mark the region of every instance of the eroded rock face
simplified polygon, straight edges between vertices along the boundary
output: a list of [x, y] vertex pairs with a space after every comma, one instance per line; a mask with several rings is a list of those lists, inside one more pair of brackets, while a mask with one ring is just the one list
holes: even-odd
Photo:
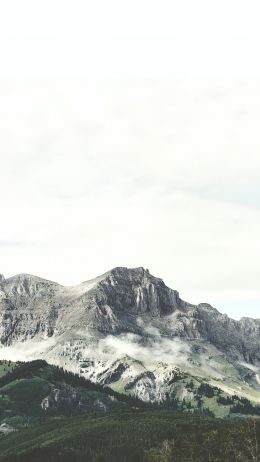
[[113, 408], [111, 398], [108, 396], [103, 396], [99, 397], [93, 392], [87, 392], [82, 389], [73, 387], [64, 383], [58, 388], [53, 387], [48, 395], [42, 400], [41, 406], [44, 410], [55, 414], [55, 412], [67, 414], [78, 413], [87, 414], [85, 413], [101, 412], [105, 412]]
[[101, 277], [74, 287], [63, 287], [55, 283], [29, 275], [23, 274], [1, 281], [0, 313], [1, 339], [2, 344], [9, 345], [16, 341], [24, 341], [36, 337], [46, 338], [76, 328], [95, 329], [101, 332], [112, 333], [124, 331], [141, 332], [140, 327], [137, 322], [137, 316], [147, 315], [153, 319], [167, 316], [179, 309], [184, 309], [189, 306], [179, 298], [179, 293], [166, 287], [162, 280], [154, 277], [148, 271], [141, 268], [130, 270], [126, 268], [117, 268]]
[[45, 337], [52, 336], [56, 319], [57, 307], [57, 301], [54, 300], [58, 285], [54, 283], [29, 275], [19, 275], [2, 281], [1, 285], [0, 308], [0, 324], [1, 340], [2, 344], [10, 345], [15, 341], [23, 341], [34, 337], [39, 334]]
[[106, 304], [113, 307], [118, 310], [128, 313], [135, 314], [149, 314], [154, 317], [159, 316], [164, 316], [172, 313], [177, 309], [187, 304], [180, 300], [178, 292], [167, 287], [162, 280], [151, 275], [148, 270], [142, 268], [138, 268], [130, 270], [126, 268], [115, 268], [100, 284], [101, 289], [104, 291]]

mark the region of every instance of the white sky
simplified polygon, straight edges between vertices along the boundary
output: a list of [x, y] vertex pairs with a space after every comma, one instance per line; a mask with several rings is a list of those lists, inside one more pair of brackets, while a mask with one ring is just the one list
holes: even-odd
[[207, 301], [236, 318], [244, 315], [259, 317], [260, 295], [260, 135], [260, 49], [260, 4], [256, 1], [130, 1], [16, 1], [0, 2], [0, 224], [0, 272], [8, 276], [21, 272], [33, 273], [70, 285], [94, 277], [115, 266], [144, 266], [178, 290], [183, 298], [193, 302]]

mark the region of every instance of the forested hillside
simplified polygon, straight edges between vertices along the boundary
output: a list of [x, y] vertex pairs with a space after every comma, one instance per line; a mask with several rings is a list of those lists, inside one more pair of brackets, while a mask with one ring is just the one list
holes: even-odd
[[[118, 393], [108, 387], [92, 383], [77, 375], [46, 363], [43, 359], [26, 363], [13, 363], [9, 361], [1, 361], [0, 366], [0, 462], [72, 462], [149, 462], [242, 462], [259, 461], [260, 431], [260, 421], [251, 417], [259, 413], [259, 407], [252, 404], [247, 399], [236, 396], [228, 396], [216, 387], [190, 380], [185, 386], [187, 391], [192, 390], [197, 398], [196, 409], [186, 400], [173, 399], [157, 404], [145, 403], [134, 397]], [[217, 407], [229, 410], [224, 420], [215, 418], [213, 413], [204, 405], [211, 401]]]
[[29, 428], [17, 433], [13, 433], [0, 439], [0, 462], [72, 462], [135, 462], [249, 462], [258, 461], [260, 456], [258, 445], [260, 438], [260, 422], [252, 420], [232, 421], [227, 422], [197, 415], [189, 415], [166, 411], [133, 411], [119, 412], [97, 417], [76, 417], [64, 419], [39, 426]]

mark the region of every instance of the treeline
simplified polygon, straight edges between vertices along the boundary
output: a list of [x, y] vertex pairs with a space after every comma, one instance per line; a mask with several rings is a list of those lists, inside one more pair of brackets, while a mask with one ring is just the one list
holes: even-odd
[[5, 375], [0, 378], [0, 387], [2, 387], [12, 382], [12, 381], [21, 379], [26, 378], [32, 378], [39, 370], [40, 369], [45, 367], [48, 365], [46, 361], [42, 360], [34, 360], [36, 361], [26, 362], [24, 363], [20, 362], [16, 363], [17, 365], [12, 371], [8, 371]]
[[[224, 406], [230, 406], [230, 414], [240, 414], [256, 416], [260, 416], [260, 405], [255, 405], [246, 398], [236, 395], [228, 396], [223, 396], [221, 388], [211, 386], [207, 383], [201, 383], [196, 391], [195, 398], [200, 408], [203, 406], [203, 397], [210, 398], [216, 397], [217, 403]], [[193, 381], [192, 381], [185, 386], [190, 390], [194, 390], [194, 385]]]
[[[4, 376], [0, 377], [0, 388], [16, 380], [27, 379], [39, 376], [51, 383], [65, 383], [74, 387], [80, 387], [86, 390], [102, 393], [114, 398], [118, 401], [124, 403], [132, 408], [145, 409], [167, 409], [188, 412], [200, 413], [206, 415], [213, 416], [212, 410], [204, 406], [204, 398], [211, 398], [215, 397], [218, 404], [225, 406], [230, 406], [230, 414], [260, 415], [260, 407], [251, 403], [248, 399], [240, 397], [236, 395], [230, 396], [223, 396], [222, 390], [207, 383], [201, 383], [196, 390], [193, 380], [186, 384], [186, 388], [194, 393], [195, 405], [188, 400], [184, 399], [181, 401], [175, 397], [169, 397], [162, 403], [155, 404], [147, 403], [134, 396], [116, 392], [108, 386], [104, 386], [90, 381], [75, 373], [68, 371], [61, 367], [49, 365], [45, 360], [36, 360], [28, 362], [17, 362], [12, 370], [8, 371]], [[2, 361], [2, 365], [4, 364], [11, 365], [8, 361]]]
[[236, 397], [238, 402], [231, 407], [230, 412], [233, 413], [237, 413], [247, 415], [256, 415], [260, 416], [260, 406], [258, 405], [253, 405], [248, 399], [244, 398], [240, 398]]
[[136, 407], [144, 409], [153, 407], [150, 403], [146, 403], [135, 397], [118, 393], [107, 386], [103, 386], [99, 384], [96, 384], [82, 377], [75, 373], [67, 371], [60, 367], [56, 366], [51, 366], [44, 360], [35, 360], [28, 362], [22, 362], [18, 363], [14, 370], [7, 372], [4, 376], [0, 378], [0, 388], [16, 380], [27, 379], [37, 376], [42, 376], [52, 383], [63, 382], [74, 387], [80, 387], [90, 391], [93, 391], [103, 393], [109, 396], [113, 396], [117, 400], [125, 403], [132, 407]]

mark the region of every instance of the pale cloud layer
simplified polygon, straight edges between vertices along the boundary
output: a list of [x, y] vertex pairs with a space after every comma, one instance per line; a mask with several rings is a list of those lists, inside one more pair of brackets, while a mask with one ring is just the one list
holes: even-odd
[[209, 2], [132, 2], [128, 8], [121, 2], [47, 2], [15, 1], [0, 5], [0, 56], [2, 61], [0, 88], [0, 190], [1, 212], [0, 245], [1, 271], [7, 276], [21, 272], [33, 273], [67, 284], [74, 284], [98, 275], [115, 266], [144, 266], [172, 287], [178, 289], [182, 297], [192, 302], [207, 301], [237, 318], [243, 315], [259, 316], [260, 294], [259, 282], [260, 268], [260, 142], [259, 133], [260, 111], [260, 71], [257, 45], [260, 41], [257, 14], [259, 7], [257, 2], [220, 2], [213, 8]]
[[181, 78], [185, 77], [220, 78], [231, 78], [260, 77], [259, 48], [259, 23], [260, 5], [258, 0], [220, 0], [213, 2], [206, 0], [133, 0], [129, 3], [118, 0], [38, 0], [10, 0], [0, 2], [0, 42], [1, 74], [10, 77], [28, 77], [51, 78], [55, 77], [115, 78]]

